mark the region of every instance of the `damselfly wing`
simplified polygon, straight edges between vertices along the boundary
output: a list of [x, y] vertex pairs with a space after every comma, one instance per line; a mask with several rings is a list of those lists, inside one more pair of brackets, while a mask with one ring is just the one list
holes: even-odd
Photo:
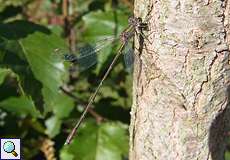
[[125, 70], [129, 72], [131, 72], [133, 68], [134, 56], [133, 43], [129, 42], [125, 48], [123, 52], [124, 58]]
[[[102, 53], [109, 53], [104, 50], [109, 47], [113, 48], [112, 47], [112, 43], [120, 39], [110, 36], [97, 41], [97, 43], [88, 44], [83, 46], [78, 49], [77, 50], [77, 54], [69, 52], [68, 49], [60, 48], [55, 49], [54, 54], [55, 58], [59, 61], [67, 61], [77, 66], [77, 70], [80, 72], [84, 71], [94, 65], [100, 61], [100, 58], [97, 56], [107, 56]], [[127, 45], [126, 49], [123, 51], [125, 64], [127, 71], [130, 71], [133, 61], [133, 51], [131, 43], [127, 43], [130, 45]]]

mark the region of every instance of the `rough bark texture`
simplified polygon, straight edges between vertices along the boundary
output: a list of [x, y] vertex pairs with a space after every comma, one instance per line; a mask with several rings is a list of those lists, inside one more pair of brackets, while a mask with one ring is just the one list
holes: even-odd
[[[229, 117], [229, 94], [230, 66], [228, 60], [229, 55], [228, 42], [228, 32], [229, 2], [225, 0], [136, 0], [135, 5], [135, 16], [140, 17], [145, 21], [147, 19], [150, 31], [144, 34], [152, 33], [149, 37], [152, 44], [144, 42], [143, 48], [136, 52], [134, 72], [134, 82], [133, 105], [131, 113], [132, 118], [130, 128], [130, 160], [223, 160], [225, 147], [224, 140], [224, 133], [228, 129]], [[136, 47], [142, 47], [137, 42]]]

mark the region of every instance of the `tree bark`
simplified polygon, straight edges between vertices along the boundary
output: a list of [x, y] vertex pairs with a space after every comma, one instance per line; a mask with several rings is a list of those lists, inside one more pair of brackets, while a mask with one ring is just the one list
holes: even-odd
[[229, 1], [225, 0], [135, 0], [135, 6], [134, 13], [136, 17], [141, 17], [143, 21], [148, 20], [149, 31], [143, 34], [152, 33], [147, 37], [151, 42], [144, 40], [144, 44], [140, 44], [137, 39], [135, 44], [138, 49], [135, 54], [133, 93], [133, 104], [131, 114], [130, 137], [130, 160], [223, 160], [225, 149], [225, 133], [228, 128], [230, 114], [229, 109], [229, 94], [230, 66], [228, 60], [229, 56], [228, 33]]

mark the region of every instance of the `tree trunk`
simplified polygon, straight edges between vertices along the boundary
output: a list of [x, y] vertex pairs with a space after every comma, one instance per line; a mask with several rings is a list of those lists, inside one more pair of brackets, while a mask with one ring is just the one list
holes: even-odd
[[146, 34], [151, 33], [148, 38], [151, 42], [150, 44], [146, 39], [143, 44], [136, 43], [136, 48], [139, 48], [135, 55], [133, 104], [131, 114], [130, 137], [130, 160], [223, 160], [225, 148], [224, 135], [228, 127], [230, 114], [229, 109], [229, 94], [230, 66], [228, 60], [229, 56], [228, 41], [228, 31], [229, 1], [225, 0], [136, 0], [134, 13], [136, 17], [141, 17], [144, 22], [147, 18], [149, 30]]

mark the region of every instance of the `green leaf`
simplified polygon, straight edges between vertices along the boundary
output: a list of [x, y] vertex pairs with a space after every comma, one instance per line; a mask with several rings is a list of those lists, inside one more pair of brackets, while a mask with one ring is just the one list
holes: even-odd
[[[10, 42], [14, 41], [19, 44], [25, 57], [28, 62], [33, 73], [36, 79], [42, 83], [43, 89], [42, 91], [45, 102], [45, 111], [53, 111], [59, 118], [68, 116], [73, 107], [73, 102], [70, 98], [59, 91], [59, 87], [67, 80], [68, 73], [63, 63], [63, 60], [59, 60], [55, 59], [56, 54], [54, 49], [61, 48], [67, 48], [67, 47], [63, 39], [52, 33], [51, 31], [44, 27], [36, 24], [24, 21], [16, 21], [14, 22], [0, 25], [0, 35], [6, 42]], [[67, 105], [69, 109], [64, 109]]]
[[28, 22], [24, 21], [16, 21], [14, 22], [0, 25], [0, 37], [10, 42], [14, 41], [20, 44], [20, 46], [36, 78], [46, 87], [55, 92], [57, 91], [59, 87], [67, 77], [67, 73], [65, 68], [62, 62], [54, 59], [53, 56], [55, 53], [55, 49], [59, 48], [66, 48], [64, 40], [53, 34], [45, 27]]
[[36, 108], [32, 99], [28, 97], [23, 96], [21, 97], [11, 97], [0, 102], [0, 108], [4, 109], [12, 113], [14, 113], [21, 116], [25, 116], [29, 115], [35, 118], [37, 118], [41, 117], [41, 115], [39, 111]]
[[[90, 43], [88, 42], [94, 43], [105, 38], [106, 37], [111, 36], [118, 37], [118, 36], [125, 28], [128, 24], [127, 21], [128, 17], [123, 13], [125, 12], [117, 11], [117, 15], [114, 14], [113, 10], [110, 10], [105, 12], [99, 11], [92, 12], [83, 17], [83, 20], [85, 24], [85, 30], [83, 35], [84, 39], [84, 41]], [[108, 62], [106, 65], [106, 61], [110, 58], [111, 54], [109, 54], [113, 51], [114, 47], [115, 46], [110, 45], [104, 49], [102, 54], [98, 54], [97, 58], [98, 62], [98, 64], [96, 70], [97, 75], [99, 73], [102, 68], [108, 65]]]
[[78, 133], [76, 137], [73, 141], [69, 146], [63, 148], [61, 152], [61, 160], [67, 160], [68, 155], [69, 156], [74, 160], [122, 160], [122, 157], [127, 156], [128, 150], [128, 145], [127, 126], [123, 124], [119, 123], [112, 122], [104, 123], [98, 126], [95, 122], [89, 121], [85, 123], [84, 123]]
[[44, 86], [48, 88], [53, 92], [57, 92], [58, 89], [62, 84], [65, 79], [66, 74], [65, 69], [63, 63], [59, 62], [54, 62], [54, 60], [52, 60], [52, 53], [54, 53], [55, 48], [57, 48], [59, 44], [61, 46], [60, 42], [56, 41], [57, 37], [53, 35], [48, 35], [40, 33], [33, 33], [35, 34], [29, 36], [21, 41], [20, 43], [23, 49], [27, 59], [36, 78], [40, 81], [41, 81]]
[[37, 79], [42, 82], [43, 86], [44, 86], [42, 92], [44, 97], [45, 103], [45, 110], [53, 111], [54, 114], [58, 114], [56, 116], [60, 118], [67, 117], [73, 108], [73, 100], [59, 91], [59, 88], [67, 78], [67, 71], [66, 71], [62, 61], [56, 61], [56, 59], [51, 59], [53, 58], [54, 50], [59, 47], [65, 47], [65, 42], [53, 34], [45, 34], [40, 32], [36, 32], [28, 36], [24, 39], [20, 43], [24, 50], [24, 52], [34, 74]]
[[70, 153], [66, 150], [62, 150], [62, 152], [60, 154], [60, 159], [63, 160], [74, 160], [74, 155]]
[[60, 119], [55, 116], [52, 116], [52, 117], [46, 120], [45, 123], [47, 129], [46, 129], [45, 133], [51, 137], [52, 138], [59, 134], [61, 126], [61, 122], [62, 122]]
[[225, 160], [230, 160], [230, 152], [225, 152]]
[[8, 70], [10, 69], [0, 68], [0, 86], [4, 81], [5, 77], [12, 71]]
[[45, 113], [52, 111], [55, 115], [56, 116], [60, 119], [68, 117], [68, 116], [73, 109], [74, 105], [74, 103], [72, 99], [68, 97], [63, 95], [61, 92], [61, 91], [55, 93], [51, 92], [48, 88], [43, 88], [42, 90], [43, 96], [44, 94], [44, 99], [46, 103], [45, 106]]
[[127, 15], [124, 14], [124, 12], [118, 11], [116, 16], [113, 11], [114, 10], [112, 10], [104, 12], [100, 11], [98, 11], [92, 12], [83, 17], [83, 20], [85, 24], [86, 29], [85, 27], [84, 37], [86, 38], [87, 42], [88, 40], [95, 41], [99, 39], [101, 39], [107, 36], [115, 35], [116, 36], [120, 34], [125, 27], [127, 27], [128, 23], [127, 22], [128, 18]]

